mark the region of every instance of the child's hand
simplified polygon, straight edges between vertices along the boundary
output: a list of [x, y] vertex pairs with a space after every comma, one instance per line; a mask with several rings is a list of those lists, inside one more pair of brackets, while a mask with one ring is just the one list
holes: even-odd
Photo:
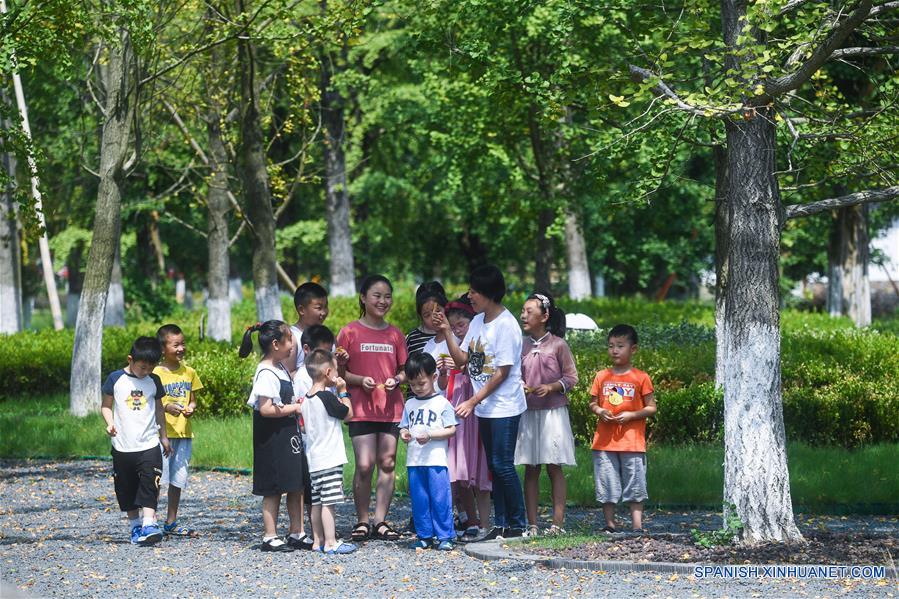
[[405, 443], [409, 443], [411, 441], [412, 437], [410, 432], [406, 429], [401, 429], [400, 433], [400, 437]]
[[619, 413], [617, 416], [612, 417], [611, 420], [622, 424], [632, 421], [636, 419], [634, 412], [628, 411]]
[[347, 386], [346, 381], [342, 378], [338, 376], [334, 379], [333, 383], [335, 387], [339, 393], [345, 392]]
[[334, 355], [339, 365], [346, 364], [349, 360], [349, 354], [345, 348], [338, 346], [335, 350]]
[[362, 386], [365, 391], [372, 391], [376, 386], [375, 380], [371, 377], [364, 377], [362, 380]]
[[432, 315], [432, 327], [436, 330], [446, 333], [450, 331], [450, 326], [446, 318], [444, 313], [441, 311], [435, 311]]
[[117, 435], [117, 431], [114, 425], [108, 425], [106, 428], [106, 432], [109, 437], [114, 437]]
[[184, 412], [184, 408], [180, 404], [174, 403], [169, 403], [165, 405], [164, 410], [169, 414], [175, 416], [179, 416]]
[[444, 357], [443, 360], [443, 368], [447, 369], [448, 370], [452, 370], [456, 368], [456, 366], [454, 360], [450, 357]]
[[163, 455], [166, 457], [170, 456], [172, 451], [171, 446], [169, 440], [167, 436], [162, 436], [164, 437], [160, 437], [160, 443], [162, 446]]
[[189, 418], [193, 415], [196, 407], [189, 404], [183, 411], [182, 413], [185, 417]]
[[463, 418], [467, 418], [473, 413], [476, 403], [470, 399], [466, 401], [459, 404], [455, 409], [457, 415]]
[[598, 408], [600, 409], [596, 412], [602, 422], [612, 422], [617, 421], [616, 415], [615, 417], [610, 410], [602, 408]]
[[393, 390], [397, 387], [399, 383], [395, 377], [391, 377], [386, 380], [384, 384], [385, 390], [389, 392]]
[[545, 384], [541, 384], [531, 389], [531, 393], [539, 397], [544, 397], [552, 392], [551, 385]]

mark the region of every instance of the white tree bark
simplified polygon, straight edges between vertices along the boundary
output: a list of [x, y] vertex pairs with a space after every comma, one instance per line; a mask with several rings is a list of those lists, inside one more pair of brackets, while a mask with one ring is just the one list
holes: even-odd
[[720, 389], [724, 386], [725, 343], [726, 311], [726, 292], [728, 277], [728, 262], [727, 257], [730, 231], [729, 210], [727, 203], [727, 156], [726, 149], [719, 143], [713, 149], [716, 173], [715, 202], [716, 207], [715, 216], [715, 236], [716, 240], [715, 255], [716, 278], [715, 285], [716, 370], [715, 377], [716, 387]]
[[105, 308], [103, 326], [125, 327], [125, 302], [121, 267], [120, 244], [116, 242], [116, 250], [110, 280], [106, 304]]
[[783, 417], [781, 390], [778, 268], [781, 208], [775, 171], [776, 141], [773, 115], [764, 110], [751, 120], [727, 122], [727, 153], [729, 225], [722, 360], [725, 407], [725, 513], [734, 509], [743, 523], [742, 542], [750, 544], [768, 541], [799, 542], [802, 538], [793, 516]]
[[99, 410], [100, 400], [102, 339], [103, 321], [113, 265], [120, 235], [121, 217], [120, 212], [125, 159], [130, 148], [130, 136], [135, 107], [133, 101], [135, 84], [132, 70], [133, 58], [129, 34], [125, 29], [120, 29], [118, 42], [108, 48], [106, 63], [99, 66], [105, 92], [104, 110], [105, 114], [100, 143], [100, 178], [92, 238], [75, 332], [70, 381], [70, 409], [73, 414], [81, 416]]
[[570, 298], [575, 300], [588, 299], [591, 294], [590, 274], [585, 241], [583, 231], [577, 214], [570, 205], [565, 212], [566, 245], [568, 262], [568, 285]]
[[[24, 320], [22, 298], [20, 239], [16, 207], [9, 189], [0, 189], [0, 334], [12, 334], [24, 330]], [[2, 168], [13, 177], [15, 172], [15, 157], [11, 154], [2, 154]]]

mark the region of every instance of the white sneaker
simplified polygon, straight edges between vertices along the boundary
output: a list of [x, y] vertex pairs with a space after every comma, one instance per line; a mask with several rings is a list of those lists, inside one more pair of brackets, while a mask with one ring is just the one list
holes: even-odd
[[529, 525], [525, 531], [523, 532], [522, 537], [535, 537], [539, 536], [539, 530], [537, 525]]

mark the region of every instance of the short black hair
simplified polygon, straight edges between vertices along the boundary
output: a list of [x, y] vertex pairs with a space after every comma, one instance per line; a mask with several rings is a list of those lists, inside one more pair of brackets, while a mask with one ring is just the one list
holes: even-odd
[[506, 286], [503, 274], [495, 265], [489, 264], [477, 267], [471, 271], [469, 278], [469, 285], [473, 290], [497, 303], [501, 302], [506, 292]]
[[314, 351], [323, 344], [328, 344], [329, 347], [335, 343], [335, 337], [332, 331], [328, 327], [318, 324], [307, 327], [302, 333], [300, 341], [301, 346], [307, 346]]
[[409, 356], [404, 366], [404, 372], [408, 381], [416, 377], [423, 372], [429, 377], [436, 373], [437, 366], [433, 356], [428, 353], [420, 352], [420, 353]]
[[167, 337], [171, 335], [184, 335], [182, 330], [177, 324], [166, 324], [159, 328], [156, 333], [156, 338], [161, 346], [165, 345]]
[[312, 380], [317, 381], [321, 376], [327, 366], [333, 363], [334, 357], [330, 351], [321, 349], [315, 349], [305, 358], [304, 367]]
[[133, 343], [129, 353], [133, 362], [146, 362], [152, 364], [158, 364], [162, 356], [162, 350], [159, 342], [155, 337], [143, 336], [139, 336]]
[[297, 287], [294, 293], [294, 307], [306, 306], [314, 299], [326, 299], [328, 296], [327, 290], [319, 284], [314, 282], [306, 282]]
[[634, 345], [638, 345], [638, 334], [634, 327], [626, 324], [617, 324], [608, 332], [607, 340], [613, 337], [626, 337], [630, 343]]

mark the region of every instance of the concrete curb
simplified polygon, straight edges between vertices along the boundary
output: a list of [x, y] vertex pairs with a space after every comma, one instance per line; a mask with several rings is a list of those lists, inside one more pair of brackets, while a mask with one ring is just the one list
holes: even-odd
[[[541, 555], [514, 552], [506, 548], [509, 544], [525, 542], [527, 538], [519, 539], [514, 539], [469, 543], [462, 547], [463, 553], [483, 561], [498, 561], [502, 560], [515, 561], [543, 566], [552, 569], [579, 569], [610, 572], [654, 572], [667, 574], [692, 575], [697, 567], [714, 566], [738, 566], [762, 570], [765, 565], [741, 564], [719, 564], [692, 562], [681, 563], [661, 562], [642, 562], [595, 560], [578, 560], [563, 558], [554, 558]], [[899, 573], [896, 569], [886, 566], [885, 571], [885, 580], [899, 580]], [[824, 565], [802, 564], [806, 567], [829, 567]]]
[[465, 554], [483, 561], [495, 561], [504, 560], [525, 562], [543, 566], [552, 569], [583, 569], [596, 571], [617, 572], [641, 572], [650, 571], [662, 573], [673, 573], [685, 575], [693, 574], [698, 563], [639, 562], [594, 560], [578, 560], [563, 558], [554, 558], [541, 555], [520, 553], [508, 550], [505, 546], [509, 544], [523, 542], [528, 539], [510, 539], [501, 541], [497, 540], [464, 544], [462, 549]]

